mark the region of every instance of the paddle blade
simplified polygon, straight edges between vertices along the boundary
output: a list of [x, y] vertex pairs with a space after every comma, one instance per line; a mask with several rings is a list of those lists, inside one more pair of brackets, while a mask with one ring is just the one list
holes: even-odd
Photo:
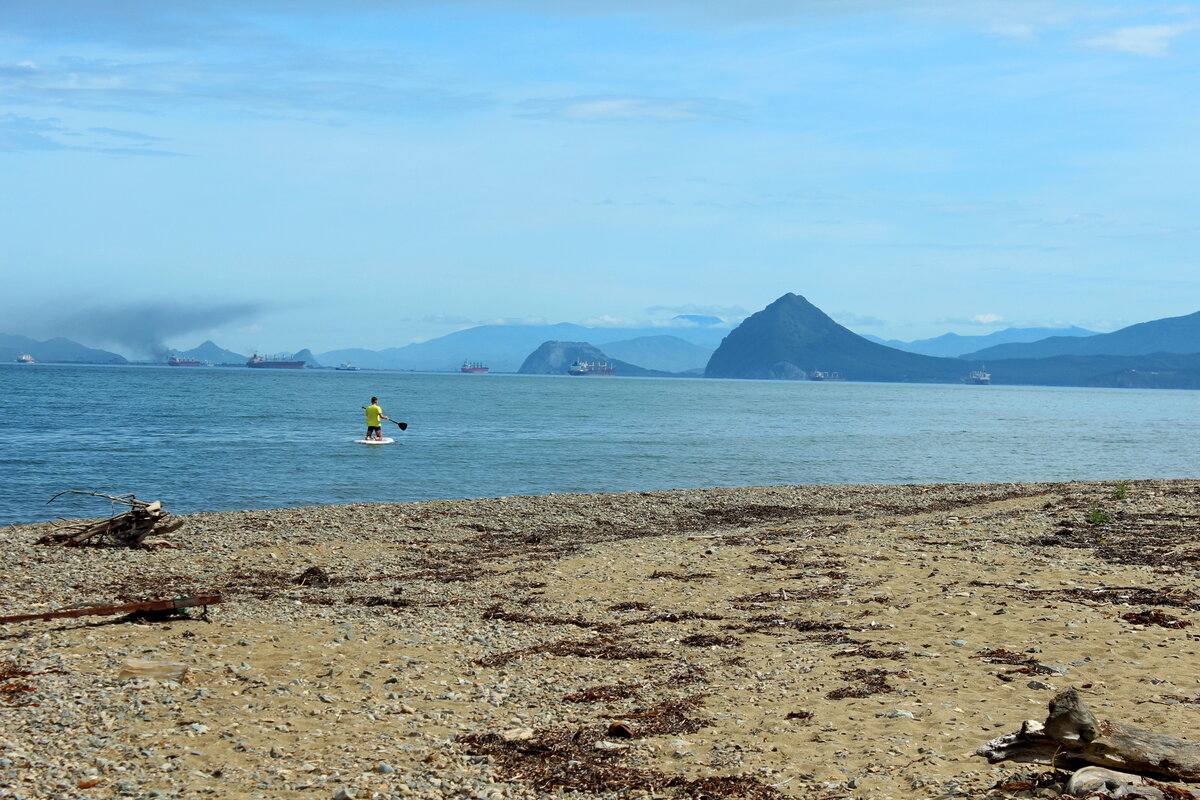
[[403, 431], [407, 429], [408, 427], [408, 423], [404, 422], [399, 422], [398, 425], [400, 430]]

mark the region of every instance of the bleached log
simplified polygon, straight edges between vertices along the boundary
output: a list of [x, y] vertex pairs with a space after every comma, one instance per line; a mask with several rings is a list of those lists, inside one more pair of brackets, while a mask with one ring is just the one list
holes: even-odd
[[1024, 722], [1020, 730], [991, 740], [975, 751], [993, 763], [1006, 760], [1047, 764], [1058, 767], [1070, 762], [1084, 762], [1112, 769], [1192, 782], [1200, 781], [1200, 744], [1189, 740], [1148, 731], [1118, 722], [1097, 719], [1087, 707], [1074, 688], [1061, 692], [1049, 703], [1049, 715], [1045, 724], [1031, 720]]

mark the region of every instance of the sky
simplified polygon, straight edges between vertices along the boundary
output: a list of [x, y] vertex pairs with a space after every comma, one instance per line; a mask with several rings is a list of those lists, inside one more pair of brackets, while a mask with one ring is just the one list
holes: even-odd
[[399, 346], [481, 323], [535, 321], [607, 325], [660, 324], [679, 313], [709, 313], [734, 321], [796, 291], [857, 332], [910, 340], [951, 331], [973, 335], [1012, 326], [1078, 324], [1098, 330], [1200, 310], [1200, 103], [1200, 5], [1176, 2], [892, 0], [464, 0], [460, 2], [261, 0], [40, 0], [34, 3], [0, 2], [0, 332], [116, 344], [130, 319], [148, 319], [171, 345], [189, 348], [207, 337], [240, 352]]

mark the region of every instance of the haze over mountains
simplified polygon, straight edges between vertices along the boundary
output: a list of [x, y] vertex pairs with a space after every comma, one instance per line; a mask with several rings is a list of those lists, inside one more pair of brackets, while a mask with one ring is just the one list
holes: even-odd
[[[732, 329], [715, 317], [680, 316], [667, 327], [633, 328], [593, 328], [567, 323], [548, 325], [486, 325], [459, 331], [430, 341], [379, 350], [359, 349], [336, 350], [316, 355], [304, 348], [293, 356], [314, 368], [348, 362], [363, 368], [453, 371], [465, 360], [487, 363], [495, 372], [560, 373], [574, 359], [616, 361], [620, 375], [778, 379], [803, 380], [818, 372], [837, 372], [850, 381], [959, 382], [973, 370], [987, 368], [994, 383], [1020, 384], [1200, 388], [1200, 313], [1140, 323], [1105, 335], [1078, 328], [1012, 328], [982, 336], [947, 335], [906, 343], [859, 335], [840, 325], [801, 296], [788, 293]], [[59, 338], [41, 342], [26, 337], [0, 334], [0, 359], [10, 362], [24, 352], [43, 362], [127, 364], [124, 356]], [[207, 341], [190, 350], [171, 352], [215, 364], [243, 365], [247, 357]]]

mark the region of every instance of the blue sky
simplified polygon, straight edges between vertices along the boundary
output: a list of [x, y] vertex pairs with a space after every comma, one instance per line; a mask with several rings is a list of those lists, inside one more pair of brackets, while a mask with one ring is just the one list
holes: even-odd
[[799, 292], [856, 331], [909, 340], [944, 332], [983, 333], [1010, 325], [1077, 324], [1102, 329], [1200, 310], [1197, 77], [1200, 5], [1152, 2], [819, 0], [397, 2], [41, 0], [5, 6], [0, 33], [0, 332], [102, 338], [104, 324], [80, 329], [78, 309], [101, 321], [153, 307], [170, 343], [189, 347], [207, 336], [237, 350], [396, 346], [496, 319], [642, 324], [687, 311], [744, 316], [788, 291]]

